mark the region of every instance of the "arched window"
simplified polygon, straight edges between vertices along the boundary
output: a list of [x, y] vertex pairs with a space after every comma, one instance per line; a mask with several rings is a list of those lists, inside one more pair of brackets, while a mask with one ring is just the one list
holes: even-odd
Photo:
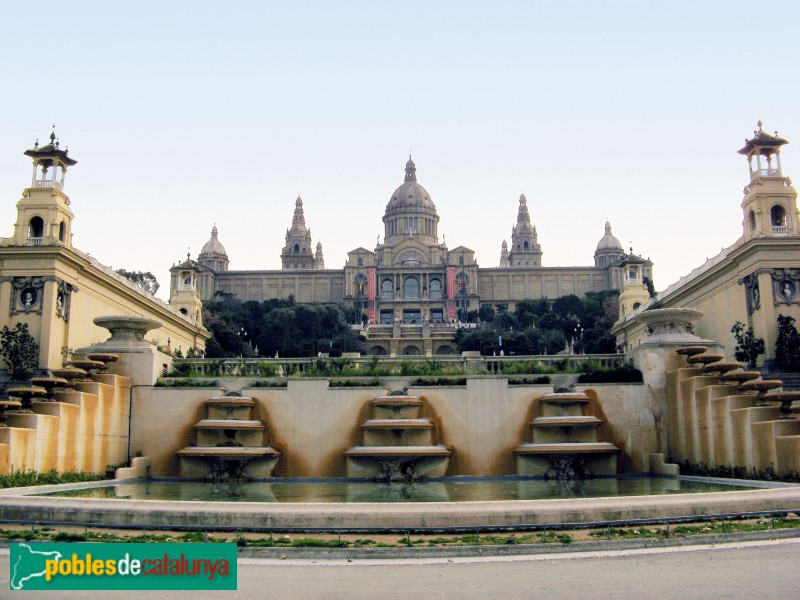
[[464, 265], [464, 257], [462, 256], [460, 256], [458, 262], [459, 265]]
[[381, 281], [381, 299], [392, 299], [394, 295], [393, 292], [393, 283], [391, 279], [386, 278]]
[[357, 265], [360, 267], [363, 266], [363, 258], [361, 257], [359, 257], [357, 261]]
[[59, 225], [59, 231], [58, 238], [59, 236], [59, 241], [64, 242], [65, 242], [65, 237], [66, 233], [65, 228], [65, 223], [62, 221]]
[[785, 211], [783, 207], [779, 205], [775, 205], [770, 209], [771, 222], [773, 227], [786, 227], [786, 215]]
[[430, 299], [442, 299], [442, 287], [441, 280], [437, 279], [438, 278], [434, 278], [430, 280]]
[[299, 253], [300, 248], [299, 244], [295, 244], [294, 247], [294, 252], [295, 254]]
[[28, 236], [30, 238], [42, 238], [44, 230], [44, 223], [41, 217], [36, 216], [31, 219], [29, 223]]
[[416, 299], [420, 297], [420, 291], [419, 280], [415, 277], [409, 277], [405, 279], [404, 286], [404, 297], [411, 299]]
[[754, 211], [751, 210], [749, 213], [749, 220], [751, 232], [754, 232], [756, 229], [756, 219]]
[[528, 241], [524, 241], [523, 245], [523, 249], [526, 251], [530, 250], [529, 249], [529, 243]]

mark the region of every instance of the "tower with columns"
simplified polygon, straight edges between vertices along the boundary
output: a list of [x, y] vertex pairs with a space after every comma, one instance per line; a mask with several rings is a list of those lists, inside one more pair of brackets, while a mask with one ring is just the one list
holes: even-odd
[[762, 121], [759, 121], [753, 139], [745, 139], [745, 146], [737, 152], [747, 157], [749, 169], [750, 181], [745, 187], [742, 208], [744, 214], [743, 233], [745, 241], [758, 237], [779, 237], [800, 235], [797, 202], [797, 193], [793, 187], [789, 178], [783, 176], [779, 149], [789, 141], [779, 137], [776, 130], [774, 136], [762, 130]]

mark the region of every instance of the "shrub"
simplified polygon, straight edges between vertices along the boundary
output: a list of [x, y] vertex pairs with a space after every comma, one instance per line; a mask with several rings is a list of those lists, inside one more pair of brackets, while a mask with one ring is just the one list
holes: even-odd
[[776, 343], [775, 356], [776, 365], [784, 370], [793, 372], [800, 371], [800, 335], [794, 325], [795, 319], [790, 316], [779, 315], [777, 319], [778, 325], [778, 330]]
[[578, 379], [578, 383], [640, 383], [644, 380], [641, 371], [627, 365], [620, 367], [605, 367], [589, 365], [583, 373], [581, 373]]
[[738, 321], [732, 326], [731, 331], [734, 335], [737, 342], [734, 353], [737, 361], [745, 362], [750, 369], [755, 368], [758, 356], [764, 353], [765, 349], [764, 339], [760, 338], [756, 338], [752, 328], [745, 329], [745, 325]]
[[287, 381], [275, 381], [255, 380], [250, 385], [251, 388], [287, 388]]
[[12, 330], [5, 325], [0, 332], [0, 354], [7, 364], [11, 378], [15, 380], [27, 380], [39, 365], [39, 346], [29, 332], [27, 323], [18, 322]]
[[466, 378], [450, 377], [421, 377], [416, 379], [415, 384], [417, 386], [461, 386], [466, 385]]
[[375, 387], [380, 385], [380, 384], [377, 378], [371, 378], [366, 380], [352, 379], [347, 379], [329, 380], [329, 387], [333, 388], [344, 387]]
[[179, 378], [181, 379], [163, 380], [157, 381], [154, 387], [181, 388], [208, 388], [219, 387], [217, 380], [194, 379], [186, 378]]
[[169, 376], [180, 377], [187, 377], [191, 375], [193, 371], [191, 364], [185, 363], [174, 362], [172, 370], [169, 374]]
[[508, 382], [510, 386], [511, 385], [526, 385], [547, 384], [551, 383], [551, 378], [546, 375], [535, 377], [523, 377], [509, 378]]

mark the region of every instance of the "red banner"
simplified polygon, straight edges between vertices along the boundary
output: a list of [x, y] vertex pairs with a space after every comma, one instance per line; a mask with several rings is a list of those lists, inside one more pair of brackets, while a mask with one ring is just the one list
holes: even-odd
[[452, 301], [455, 297], [455, 267], [447, 267], [447, 298]]
[[448, 310], [447, 319], [450, 321], [454, 320], [456, 316], [456, 309], [454, 300], [455, 296], [455, 267], [447, 267], [447, 286]]
[[375, 323], [375, 309], [376, 287], [376, 271], [374, 267], [368, 269], [368, 315], [369, 323]]

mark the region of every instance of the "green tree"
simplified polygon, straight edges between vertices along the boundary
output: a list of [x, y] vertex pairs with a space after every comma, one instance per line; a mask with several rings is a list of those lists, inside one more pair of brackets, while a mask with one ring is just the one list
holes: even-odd
[[152, 294], [156, 293], [160, 287], [155, 276], [150, 272], [132, 271], [128, 271], [124, 269], [117, 269], [116, 272], [134, 283], [142, 286], [146, 290]]
[[525, 299], [516, 303], [515, 315], [518, 322], [521, 327], [526, 328], [532, 325], [538, 325], [542, 318], [551, 312], [551, 308], [549, 302], [545, 299], [531, 300], [533, 299]]
[[765, 352], [765, 344], [763, 338], [756, 338], [752, 328], [745, 329], [745, 325], [738, 321], [732, 326], [731, 330], [737, 342], [734, 352], [736, 360], [745, 362], [749, 368], [755, 368], [757, 363], [757, 357]]
[[18, 322], [12, 330], [5, 325], [0, 333], [0, 354], [8, 366], [9, 374], [13, 380], [27, 380], [39, 365], [39, 346], [29, 332], [27, 323]]
[[800, 334], [794, 325], [795, 319], [790, 316], [779, 315], [777, 319], [778, 327], [775, 354], [775, 361], [777, 366], [787, 371], [795, 372], [800, 370]]
[[485, 304], [479, 307], [478, 315], [481, 321], [485, 323], [490, 323], [494, 320], [495, 312], [491, 305]]

